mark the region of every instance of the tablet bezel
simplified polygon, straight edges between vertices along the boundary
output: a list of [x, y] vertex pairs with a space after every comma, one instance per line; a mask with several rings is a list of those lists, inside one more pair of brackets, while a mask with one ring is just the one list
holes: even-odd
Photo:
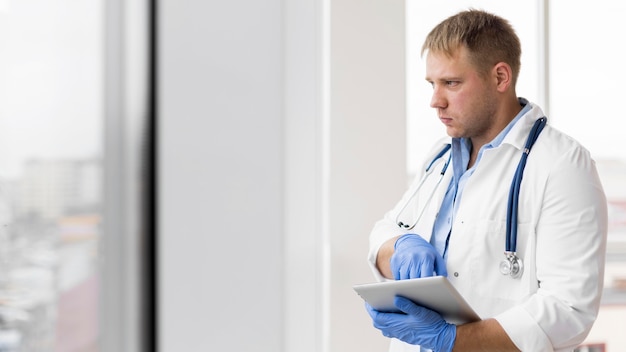
[[353, 289], [367, 302], [374, 308], [380, 311], [389, 312], [399, 312], [394, 303], [394, 299], [396, 295], [403, 296], [422, 306], [426, 307], [435, 311], [442, 315], [445, 320], [451, 323], [460, 324], [480, 320], [479, 316], [471, 307], [445, 276], [434, 276], [430, 277], [402, 280], [390, 281], [353, 285]]

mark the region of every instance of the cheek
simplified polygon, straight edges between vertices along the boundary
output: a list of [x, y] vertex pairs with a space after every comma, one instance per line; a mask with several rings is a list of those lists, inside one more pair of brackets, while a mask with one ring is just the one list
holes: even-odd
[[468, 91], [460, 92], [457, 97], [457, 106], [459, 106], [465, 114], [473, 116], [481, 116], [485, 117], [488, 116], [495, 105], [493, 101], [488, 94], [481, 93], [477, 90], [475, 91]]
[[466, 91], [462, 91], [455, 94], [453, 99], [454, 101], [457, 106], [466, 108], [471, 105], [471, 103], [472, 97], [470, 93]]
[[469, 92], [465, 91], [461, 91], [456, 93], [448, 95], [449, 106], [455, 111], [457, 118], [464, 120], [467, 115], [473, 115], [476, 108], [476, 104], [475, 97]]

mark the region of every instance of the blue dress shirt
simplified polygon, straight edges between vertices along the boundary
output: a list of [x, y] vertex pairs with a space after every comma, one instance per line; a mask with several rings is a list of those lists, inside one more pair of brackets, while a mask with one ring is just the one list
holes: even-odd
[[519, 98], [520, 103], [523, 107], [516, 117], [489, 143], [481, 147], [478, 153], [476, 161], [472, 167], [468, 169], [471, 147], [472, 149], [471, 141], [464, 138], [452, 138], [452, 158], [453, 176], [445, 194], [440, 210], [435, 220], [433, 227], [433, 232], [430, 242], [442, 256], [446, 259], [449, 238], [451, 233], [454, 216], [456, 212], [456, 204], [460, 203], [465, 185], [474, 172], [481, 159], [484, 150], [499, 147], [504, 138], [519, 119], [531, 109], [531, 106], [525, 98]]

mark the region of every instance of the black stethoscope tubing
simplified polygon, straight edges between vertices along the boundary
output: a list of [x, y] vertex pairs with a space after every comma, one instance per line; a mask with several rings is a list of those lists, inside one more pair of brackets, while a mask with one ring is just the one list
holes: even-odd
[[[408, 206], [413, 198], [417, 195], [429, 175], [433, 172], [432, 168], [437, 161], [442, 158], [451, 147], [451, 144], [446, 144], [442, 150], [436, 155], [426, 168], [423, 176], [414, 191], [398, 212], [395, 220], [396, 220], [396, 225], [405, 230], [412, 230], [420, 220], [426, 209], [425, 206], [412, 224], [405, 223], [399, 220], [402, 213]], [[439, 179], [429, 197], [426, 201], [426, 204], [429, 204], [435, 193], [435, 190], [438, 188], [449, 165], [451, 160], [451, 152], [441, 171]]]

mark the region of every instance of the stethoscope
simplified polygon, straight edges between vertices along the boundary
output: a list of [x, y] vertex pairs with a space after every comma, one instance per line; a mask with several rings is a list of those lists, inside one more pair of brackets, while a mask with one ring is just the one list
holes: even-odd
[[[515, 279], [522, 276], [524, 266], [522, 260], [518, 257], [516, 252], [517, 238], [517, 231], [519, 194], [524, 170], [529, 153], [536, 140], [547, 122], [547, 117], [542, 117], [535, 122], [530, 132], [528, 137], [515, 173], [513, 178], [508, 197], [506, 227], [505, 258], [499, 265], [500, 272], [504, 275], [508, 275]], [[441, 170], [439, 179], [435, 185], [422, 210], [412, 224], [407, 224], [399, 220], [401, 215], [418, 193], [428, 177], [433, 173], [434, 165], [441, 162], [443, 157], [451, 148], [451, 144], [446, 144], [443, 149], [439, 152], [427, 166], [424, 174], [413, 192], [400, 209], [396, 217], [396, 224], [401, 228], [405, 230], [410, 230], [414, 228], [420, 220], [441, 182], [451, 160], [451, 153], [445, 161]]]

